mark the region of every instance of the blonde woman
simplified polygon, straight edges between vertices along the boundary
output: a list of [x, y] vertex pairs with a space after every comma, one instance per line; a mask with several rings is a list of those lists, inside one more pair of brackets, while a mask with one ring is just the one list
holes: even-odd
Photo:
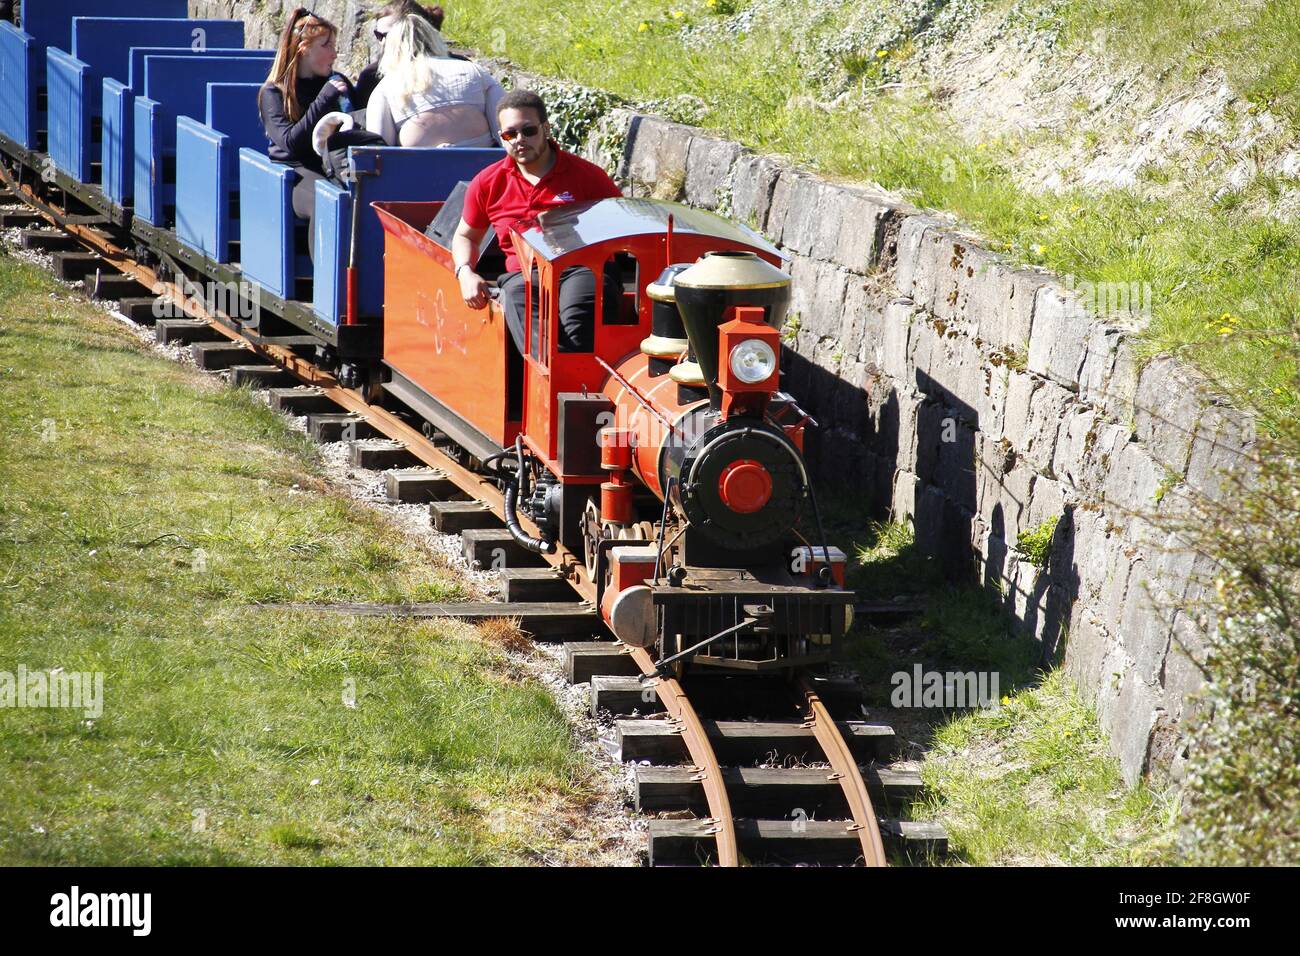
[[315, 184], [324, 174], [321, 158], [313, 149], [312, 134], [318, 121], [332, 110], [347, 109], [352, 86], [346, 77], [332, 70], [337, 54], [335, 46], [338, 31], [334, 25], [303, 8], [297, 8], [289, 19], [280, 38], [270, 74], [259, 95], [259, 112], [271, 145], [268, 152], [271, 159], [298, 169], [300, 179], [293, 192], [294, 212], [314, 227]]
[[452, 146], [461, 147], [490, 147], [498, 144], [496, 105], [505, 93], [501, 86], [488, 72], [470, 61], [451, 58], [443, 37], [429, 22], [418, 16], [404, 16], [393, 25], [386, 37], [380, 64], [382, 78], [370, 98], [366, 112], [366, 129], [380, 135], [391, 146], [418, 147]]

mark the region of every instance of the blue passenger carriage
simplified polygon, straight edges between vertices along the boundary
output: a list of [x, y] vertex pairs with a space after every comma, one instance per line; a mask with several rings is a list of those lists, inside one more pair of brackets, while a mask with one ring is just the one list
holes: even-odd
[[244, 24], [235, 20], [188, 19], [186, 0], [44, 0], [24, 4], [21, 27], [0, 22], [0, 152], [6, 176], [67, 221], [97, 229], [159, 275], [192, 288], [221, 290], [225, 303], [234, 289], [243, 301], [230, 320], [253, 340], [311, 350], [347, 384], [358, 384], [381, 366], [383, 327], [383, 234], [372, 202], [445, 200], [454, 187], [503, 155], [498, 149], [404, 149], [371, 147], [353, 150], [356, 179], [345, 188], [328, 181], [318, 182], [315, 248], [308, 250], [306, 224], [294, 215], [291, 195], [298, 173], [271, 160], [257, 107], [258, 92], [270, 70], [274, 51], [245, 48]]

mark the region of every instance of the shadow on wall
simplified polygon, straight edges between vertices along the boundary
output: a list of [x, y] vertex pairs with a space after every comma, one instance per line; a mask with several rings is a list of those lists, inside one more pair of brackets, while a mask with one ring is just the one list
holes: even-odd
[[[1015, 462], [989, 466], [977, 456], [979, 422], [978, 411], [957, 399], [942, 383], [917, 369], [915, 376], [916, 397], [901, 396], [885, 377], [869, 377], [864, 387], [855, 386], [790, 348], [783, 349], [783, 389], [793, 394], [820, 425], [808, 435], [806, 450], [810, 467], [821, 482], [857, 482], [870, 503], [870, 513], [878, 519], [890, 519], [896, 496], [910, 503], [916, 543], [921, 552], [937, 556], [945, 581], [955, 587], [979, 587], [1000, 596], [1003, 607], [1013, 617], [1017, 630], [1040, 641], [1043, 663], [1059, 663], [1080, 582], [1074, 551], [1073, 506], [1064, 506], [1040, 568], [1016, 552], [1016, 529], [1009, 526], [998, 494], [1003, 473]], [[915, 449], [900, 449], [900, 439], [912, 430], [901, 427], [904, 416], [915, 415]], [[915, 490], [895, 489], [895, 480], [911, 482], [912, 478], [899, 472], [899, 462], [914, 460]], [[993, 506], [981, 501], [981, 478]]]

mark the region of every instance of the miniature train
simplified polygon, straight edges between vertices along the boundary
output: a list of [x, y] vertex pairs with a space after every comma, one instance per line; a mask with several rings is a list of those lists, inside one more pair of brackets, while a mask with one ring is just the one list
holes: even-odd
[[[41, 194], [57, 193], [159, 274], [202, 287], [238, 288], [248, 309], [228, 318], [251, 340], [305, 347], [346, 387], [359, 387], [449, 437], [466, 461], [501, 484], [509, 530], [525, 548], [544, 554], [562, 546], [582, 558], [597, 589], [600, 614], [618, 639], [656, 652], [662, 674], [695, 667], [750, 671], [781, 670], [829, 660], [852, 621], [852, 594], [844, 586], [844, 554], [826, 541], [802, 451], [805, 430], [816, 425], [779, 386], [782, 324], [791, 289], [779, 252], [751, 230], [708, 212], [656, 200], [619, 198], [559, 207], [514, 228], [523, 273], [536, 278], [538, 293], [528, 292], [525, 353], [514, 349], [499, 302], [472, 311], [461, 298], [449, 250], [468, 178], [505, 154], [497, 149], [353, 149], [354, 182], [318, 184], [315, 248], [306, 256], [305, 230], [292, 211], [293, 170], [270, 161], [255, 96], [269, 66], [266, 51], [244, 50], [242, 23], [187, 20], [185, 0], [46, 0], [26, 5], [22, 30], [0, 23], [0, 83], [9, 93], [0, 105], [0, 152], [7, 177]], [[621, 300], [606, 307], [599, 282], [591, 351], [561, 351], [558, 332], [558, 277], [575, 266], [614, 276]], [[476, 269], [491, 281], [505, 262], [490, 230]]]

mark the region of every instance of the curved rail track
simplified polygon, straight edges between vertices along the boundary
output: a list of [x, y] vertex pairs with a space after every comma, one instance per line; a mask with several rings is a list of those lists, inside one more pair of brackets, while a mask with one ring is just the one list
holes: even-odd
[[[754, 700], [771, 697], [772, 679], [761, 688], [738, 677], [723, 696], [744, 701], [745, 720], [729, 721], [702, 715], [681, 679], [655, 676], [655, 663], [647, 651], [605, 644], [571, 643], [570, 680], [592, 680], [593, 708], [620, 712], [610, 697], [633, 702], [632, 712], [651, 710], [645, 688], [651, 688], [669, 720], [617, 720], [624, 760], [639, 756], [637, 802], [642, 810], [703, 810], [703, 817], [669, 819], [651, 827], [651, 862], [710, 862], [734, 867], [754, 858], [741, 847], [778, 846], [774, 859], [815, 863], [825, 859], [883, 867], [888, 862], [871, 790], [905, 800], [920, 787], [916, 774], [868, 764], [869, 782], [860, 768], [865, 749], [873, 758], [889, 751], [893, 731], [860, 721], [836, 721], [811, 675], [801, 674], [783, 684], [770, 706], [783, 714], [801, 709], [798, 719], [753, 720]], [[0, 184], [98, 259], [93, 276], [87, 275], [87, 289], [94, 296], [106, 276], [121, 275], [284, 372], [401, 446], [451, 487], [503, 521], [503, 495], [492, 482], [467, 467], [397, 413], [346, 387], [287, 345], [270, 340], [188, 295], [186, 287], [140, 261], [99, 217], [63, 207], [15, 178], [0, 164]], [[599, 623], [594, 610], [596, 590], [581, 559], [560, 545], [554, 553], [540, 556], [568, 585], [581, 603], [568, 605]], [[472, 617], [511, 616], [516, 606], [508, 602], [494, 605], [366, 608], [341, 605], [339, 611]], [[946, 852], [946, 838], [938, 827], [891, 820], [888, 831], [896, 844], [932, 856]], [[733, 795], [745, 802], [745, 812], [761, 812], [772, 800], [830, 806], [834, 820], [819, 820], [802, 807], [790, 807], [779, 819], [737, 815]], [[656, 753], [670, 761], [674, 748], [684, 750], [690, 764], [669, 768], [645, 766]], [[571, 663], [589, 647], [600, 648], [583, 671]], [[790, 835], [812, 852], [791, 854], [781, 847]], [[168, 273], [184, 275], [181, 266], [164, 258]], [[783, 766], [740, 766], [766, 760], [782, 760]], [[539, 530], [522, 514], [519, 520], [529, 534]], [[726, 747], [732, 759], [724, 766], [718, 748]], [[615, 667], [589, 666], [596, 658]]]

